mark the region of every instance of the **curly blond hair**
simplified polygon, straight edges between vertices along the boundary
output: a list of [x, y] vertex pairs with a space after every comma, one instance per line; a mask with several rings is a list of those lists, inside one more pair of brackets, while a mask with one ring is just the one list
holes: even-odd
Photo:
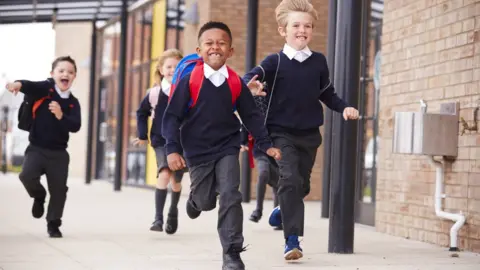
[[277, 7], [275, 11], [276, 15], [276, 19], [279, 27], [286, 27], [288, 22], [288, 14], [291, 12], [305, 12], [311, 15], [314, 20], [317, 20], [318, 18], [317, 12], [309, 1], [310, 0], [283, 0]]
[[180, 60], [183, 58], [183, 54], [177, 49], [169, 49], [165, 51], [164, 51], [161, 56], [157, 59], [157, 63], [155, 73], [155, 81], [158, 86], [161, 82], [163, 78], [162, 73], [161, 75], [160, 70], [164, 64], [166, 60], [166, 59], [173, 58]]

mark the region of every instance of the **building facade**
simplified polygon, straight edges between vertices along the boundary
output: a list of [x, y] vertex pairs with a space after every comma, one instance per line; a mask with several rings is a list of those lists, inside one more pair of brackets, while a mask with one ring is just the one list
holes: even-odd
[[[97, 73], [95, 93], [96, 97], [94, 106], [96, 111], [94, 138], [94, 156], [92, 160], [94, 178], [114, 180], [116, 166], [115, 161], [117, 154], [121, 155], [122, 163], [121, 179], [123, 184], [143, 186], [151, 186], [155, 185], [156, 165], [155, 156], [152, 147], [139, 147], [131, 145], [137, 135], [136, 128], [136, 111], [147, 90], [154, 85], [154, 73], [158, 58], [165, 49], [182, 46], [183, 34], [182, 35], [183, 23], [180, 18], [184, 5], [182, 0], [159, 0], [157, 1], [138, 1], [143, 3], [130, 9], [128, 13], [127, 26], [125, 93], [123, 112], [118, 112], [118, 92], [120, 56], [121, 28], [120, 18], [110, 21], [99, 29], [98, 33], [97, 56]], [[118, 127], [122, 129], [123, 138], [123, 153], [116, 153], [116, 136]], [[124, 123], [117, 123], [119, 113], [123, 113]]]
[[[449, 230], [453, 223], [436, 217], [434, 209], [435, 171], [425, 156], [400, 155], [392, 153], [393, 121], [395, 112], [420, 110], [419, 99], [424, 99], [430, 112], [438, 112], [441, 102], [460, 102], [460, 115], [470, 127], [478, 123], [478, 109], [480, 105], [480, 1], [433, 1], [429, 0], [409, 1], [385, 0], [382, 41], [381, 86], [380, 96], [379, 135], [382, 141], [379, 152], [376, 215], [376, 229], [390, 234], [445, 246], [449, 246]], [[451, 138], [458, 141], [458, 155], [455, 161], [445, 163], [445, 194], [444, 205], [445, 211], [456, 213], [462, 212], [466, 217], [466, 223], [459, 232], [459, 248], [480, 252], [480, 134], [476, 131], [467, 131], [462, 135], [463, 124], [459, 123], [460, 131], [457, 138]]]

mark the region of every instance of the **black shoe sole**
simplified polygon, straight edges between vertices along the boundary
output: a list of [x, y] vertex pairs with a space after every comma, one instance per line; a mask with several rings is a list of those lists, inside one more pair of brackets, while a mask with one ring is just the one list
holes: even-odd
[[53, 233], [49, 233], [49, 237], [52, 238], [63, 238], [63, 235], [61, 234]]
[[245, 270], [245, 267], [243, 263], [231, 264], [233, 263], [229, 263], [226, 265], [222, 265], [222, 270]]
[[150, 229], [151, 231], [162, 232], [163, 232], [163, 229], [161, 225], [154, 224], [156, 225], [152, 225]]
[[62, 238], [63, 236], [60, 230], [58, 229], [52, 228], [54, 229], [47, 229], [47, 231], [49, 235], [50, 238]]
[[253, 222], [258, 223], [259, 222], [261, 218], [253, 216], [250, 216], [249, 220]]
[[174, 216], [169, 216], [167, 220], [167, 221], [166, 225], [165, 230], [166, 233], [172, 235], [170, 234], [175, 234], [178, 228], [178, 217]]
[[198, 210], [193, 207], [193, 204], [192, 206], [189, 200], [187, 203], [186, 209], [187, 215], [188, 215], [190, 219], [195, 219], [199, 217], [201, 213], [202, 212]]
[[31, 210], [32, 214], [33, 217], [38, 219], [41, 218], [44, 214], [45, 209], [44, 208], [44, 202], [40, 202], [34, 201], [34, 203]]

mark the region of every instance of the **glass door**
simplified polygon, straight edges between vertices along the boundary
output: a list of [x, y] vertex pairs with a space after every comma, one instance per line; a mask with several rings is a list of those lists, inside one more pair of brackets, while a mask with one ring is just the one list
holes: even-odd
[[373, 0], [371, 1], [365, 1], [366, 5], [362, 25], [363, 33], [361, 42], [362, 46], [361, 67], [360, 100], [359, 109], [362, 117], [359, 123], [359, 134], [357, 143], [358, 147], [357, 165], [356, 216], [356, 222], [367, 225], [375, 226], [376, 178], [376, 173], [377, 155], [380, 143], [380, 139], [378, 135], [378, 116], [380, 83], [379, 82], [381, 58], [381, 37], [383, 6], [383, 0]]

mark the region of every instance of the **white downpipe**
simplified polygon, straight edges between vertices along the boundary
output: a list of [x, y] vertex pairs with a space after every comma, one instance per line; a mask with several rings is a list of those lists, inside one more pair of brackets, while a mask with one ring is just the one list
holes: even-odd
[[435, 212], [437, 216], [443, 218], [451, 220], [456, 223], [451, 227], [450, 232], [450, 251], [458, 251], [457, 242], [457, 236], [460, 229], [464, 224], [466, 219], [462, 212], [458, 214], [449, 213], [442, 210], [442, 199], [446, 197], [443, 192], [444, 176], [444, 172], [443, 163], [439, 161], [435, 160], [433, 156], [429, 156], [429, 159], [432, 165], [436, 167], [436, 175], [435, 198]]

